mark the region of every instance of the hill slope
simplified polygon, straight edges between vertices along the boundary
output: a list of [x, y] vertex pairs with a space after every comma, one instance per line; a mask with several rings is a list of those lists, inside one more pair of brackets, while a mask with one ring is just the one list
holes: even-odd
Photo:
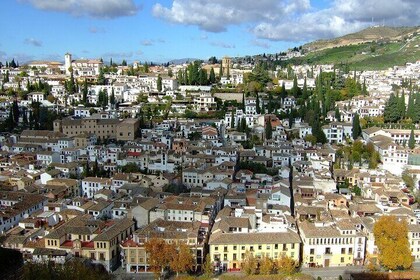
[[420, 27], [402, 28], [380, 27], [372, 27], [359, 32], [343, 36], [332, 40], [318, 41], [304, 45], [303, 48], [306, 52], [306, 56], [290, 60], [289, 62], [299, 64], [305, 63], [312, 64], [338, 64], [345, 63], [349, 65], [351, 69], [367, 70], [384, 69], [397, 65], [403, 65], [408, 62], [414, 62], [420, 59]]

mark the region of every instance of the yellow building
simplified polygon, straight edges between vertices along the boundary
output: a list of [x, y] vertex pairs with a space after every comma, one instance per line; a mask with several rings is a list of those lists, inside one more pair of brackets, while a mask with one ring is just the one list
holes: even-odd
[[366, 237], [356, 226], [350, 219], [344, 219], [337, 222], [320, 222], [322, 221], [313, 222], [305, 221], [298, 224], [303, 246], [302, 265], [306, 267], [329, 267], [355, 265], [362, 265], [365, 257]]
[[247, 233], [224, 233], [216, 232], [211, 235], [209, 243], [209, 254], [214, 265], [221, 267], [224, 271], [229, 270], [239, 270], [244, 259], [247, 251], [251, 252], [255, 257], [259, 258], [266, 256], [274, 259], [278, 259], [283, 256], [288, 256], [298, 262], [300, 261], [300, 250], [301, 240], [297, 232], [289, 230], [282, 232], [269, 232]]

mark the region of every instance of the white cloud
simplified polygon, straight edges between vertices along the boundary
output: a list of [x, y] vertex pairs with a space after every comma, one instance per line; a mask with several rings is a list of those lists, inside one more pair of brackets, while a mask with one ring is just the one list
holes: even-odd
[[373, 24], [385, 24], [391, 26], [411, 26], [420, 24], [420, 6], [417, 0], [336, 0], [329, 2], [329, 6], [320, 9], [312, 6], [310, 0], [247, 0], [237, 1], [215, 0], [211, 1], [203, 0], [174, 0], [170, 6], [158, 3], [154, 5], [152, 11], [154, 16], [173, 23], [196, 26], [200, 29], [210, 32], [224, 32], [231, 26], [235, 25], [246, 27], [256, 38], [280, 41], [304, 41], [323, 38], [329, 38], [360, 30]]
[[263, 48], [268, 49], [270, 48], [270, 44], [269, 44], [266, 42], [258, 40], [252, 40], [251, 43], [252, 45]]
[[225, 48], [228, 49], [232, 49], [236, 47], [234, 44], [229, 44], [224, 42], [218, 41], [214, 41], [216, 42], [211, 42], [210, 45], [217, 47]]
[[125, 59], [133, 57], [133, 52], [105, 52], [107, 53], [103, 53], [101, 57], [105, 58], [120, 59]]
[[42, 47], [42, 41], [32, 38], [26, 38], [24, 41], [25, 44], [30, 45], [37, 47]]
[[146, 39], [141, 42], [141, 45], [146, 46], [152, 46], [156, 44], [154, 43], [159, 43], [161, 44], [167, 42], [164, 39], [160, 38], [156, 39]]
[[135, 5], [134, 0], [19, 0], [22, 2], [27, 2], [31, 4], [35, 7], [42, 10], [47, 10], [68, 13], [75, 16], [88, 16], [96, 18], [115, 18], [125, 16], [131, 16], [136, 14], [140, 7]]
[[100, 33], [104, 33], [107, 31], [104, 28], [92, 26], [90, 27], [89, 28], [89, 32], [95, 34]]
[[[271, 20], [280, 19], [284, 11], [289, 5], [283, 1], [273, 0], [261, 0], [257, 1], [253, 0], [229, 1], [223, 0], [215, 0], [211, 1], [203, 0], [174, 0], [170, 8], [166, 7], [159, 3], [155, 4], [152, 11], [154, 16], [176, 23], [190, 25], [195, 25], [203, 30], [211, 32], [221, 32], [226, 31], [227, 26], [232, 25], [240, 24], [244, 22], [251, 22], [259, 20]], [[301, 8], [305, 8], [307, 5], [305, 5], [290, 9], [294, 11]], [[299, 2], [309, 3], [309, 0], [299, 0]]]
[[151, 40], [143, 40], [141, 43], [141, 45], [146, 46], [151, 46], [155, 43]]

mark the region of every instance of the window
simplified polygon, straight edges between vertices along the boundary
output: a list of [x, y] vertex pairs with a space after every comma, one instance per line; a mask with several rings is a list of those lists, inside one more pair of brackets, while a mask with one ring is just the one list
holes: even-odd
[[228, 251], [228, 247], [226, 246], [224, 246], [224, 252], [227, 252]]
[[341, 248], [341, 254], [345, 254], [345, 248]]
[[245, 250], [245, 246], [243, 246], [242, 245], [241, 250]]
[[353, 253], [352, 250], [352, 248], [349, 248], [349, 252], [347, 253], [352, 254]]
[[237, 250], [237, 246], [235, 246], [237, 245], [233, 246], [233, 250]]
[[341, 257], [341, 263], [344, 263], [344, 257]]
[[274, 248], [277, 249], [278, 249], [278, 244], [275, 244]]
[[262, 245], [259, 245], [258, 248], [260, 250], [262, 250]]
[[215, 251], [218, 251], [218, 246], [215, 246]]
[[311, 255], [314, 254], [314, 249], [310, 249], [310, 253]]

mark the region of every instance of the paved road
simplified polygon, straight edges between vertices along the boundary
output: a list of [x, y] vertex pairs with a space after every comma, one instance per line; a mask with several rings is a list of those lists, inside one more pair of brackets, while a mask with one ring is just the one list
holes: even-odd
[[[312, 276], [316, 279], [318, 276], [325, 280], [337, 280], [341, 274], [344, 280], [348, 280], [351, 273], [364, 271], [366, 268], [362, 266], [348, 266], [346, 267], [338, 267], [316, 268], [302, 268], [302, 273], [308, 274]], [[154, 278], [153, 274], [151, 273], [128, 274], [124, 271], [120, 268], [113, 272], [113, 274], [116, 278], [114, 279], [119, 280], [153, 280]], [[420, 271], [420, 261], [412, 264], [415, 271]], [[239, 272], [235, 274], [240, 274]], [[217, 279], [217, 276], [214, 277]]]
[[320, 277], [324, 280], [337, 280], [341, 274], [344, 280], [345, 279], [349, 279], [351, 273], [357, 272], [361, 272], [365, 270], [365, 267], [361, 266], [346, 266], [342, 267], [338, 267], [316, 268], [302, 268], [302, 273], [311, 275], [315, 278]]

